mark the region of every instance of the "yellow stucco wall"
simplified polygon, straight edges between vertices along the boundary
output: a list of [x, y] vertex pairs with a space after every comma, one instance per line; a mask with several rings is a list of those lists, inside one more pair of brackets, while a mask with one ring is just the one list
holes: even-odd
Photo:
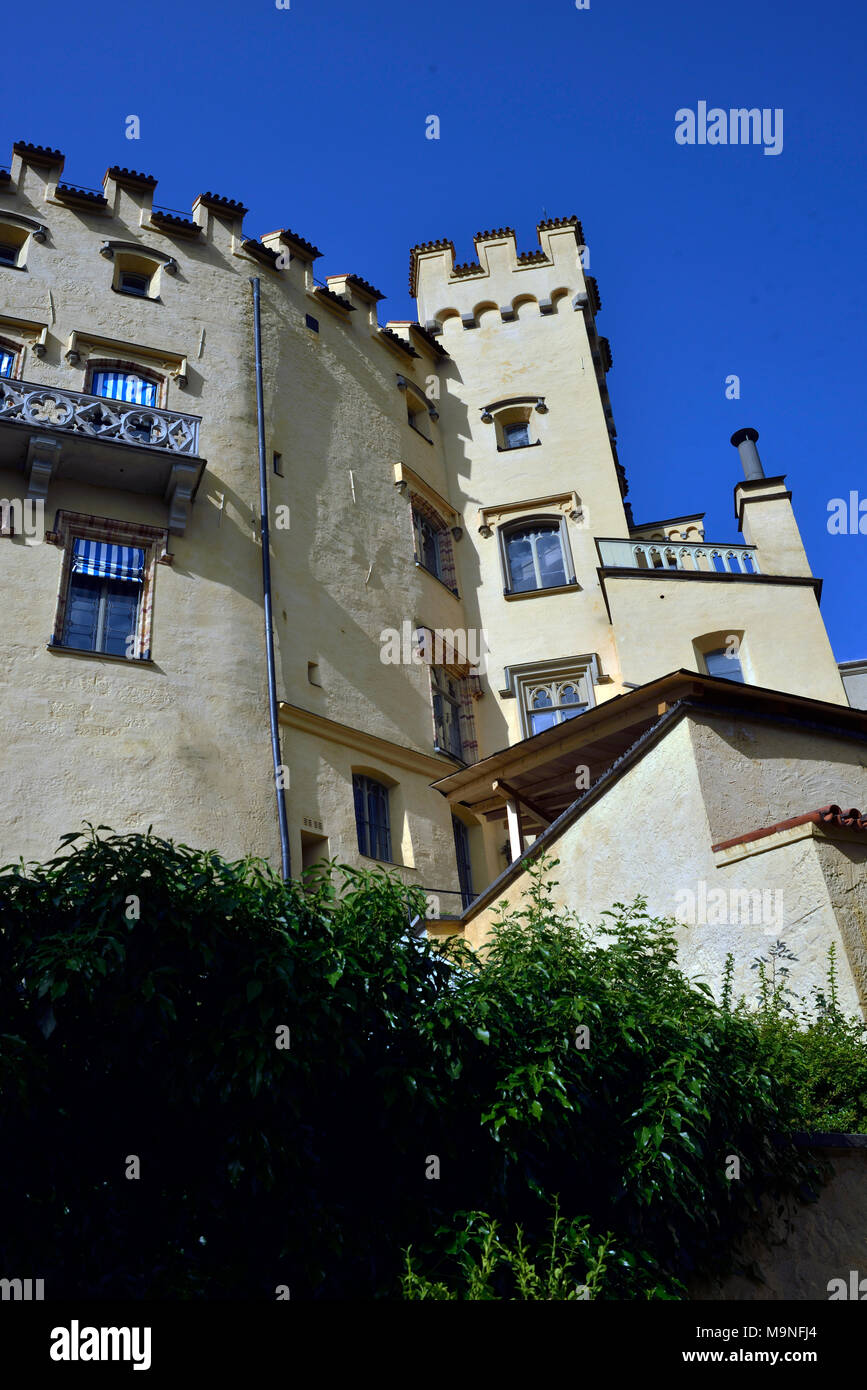
[[[0, 585], [15, 620], [4, 623], [0, 744], [9, 796], [0, 824], [3, 857], [45, 857], [84, 817], [123, 829], [154, 828], [191, 843], [279, 858], [267, 715], [258, 522], [258, 475], [250, 276], [260, 278], [278, 698], [314, 716], [313, 724], [284, 726], [293, 866], [314, 833], [353, 860], [352, 767], [364, 766], [392, 784], [395, 816], [402, 819], [400, 864], [430, 889], [457, 882], [449, 807], [428, 785], [456, 765], [435, 752], [428, 670], [415, 663], [383, 664], [383, 633], [422, 626], [475, 634], [485, 654], [474, 712], [480, 757], [521, 738], [518, 702], [504, 690], [506, 667], [593, 654], [602, 677], [593, 693], [597, 702], [690, 661], [694, 633], [741, 622], [752, 680], [830, 699], [842, 698], [826, 668], [830, 650], [811, 590], [759, 584], [680, 582], [660, 605], [652, 581], [612, 580], [610, 621], [598, 574], [597, 537], [627, 537], [603, 362], [574, 223], [540, 223], [540, 254], [519, 260], [513, 233], [486, 233], [477, 240], [478, 268], [456, 274], [448, 246], [414, 252], [420, 318], [450, 355], [445, 357], [402, 322], [380, 333], [374, 290], [344, 276], [330, 278], [331, 290], [351, 302], [350, 312], [323, 297], [314, 278], [313, 250], [277, 232], [263, 236], [264, 246], [292, 254], [281, 270], [244, 247], [243, 211], [205, 198], [193, 206], [202, 235], [194, 242], [151, 221], [152, 190], [109, 175], [106, 210], [65, 204], [56, 194], [61, 161], [25, 150], [13, 158], [11, 184], [0, 184], [0, 209], [47, 226], [46, 240], [27, 239], [24, 271], [0, 267], [0, 315], [0, 335], [21, 347], [17, 372], [24, 380], [83, 392], [89, 360], [115, 358], [153, 368], [141, 345], [166, 356], [164, 408], [200, 415], [204, 472], [185, 533], [171, 538], [174, 565], [157, 567], [151, 665], [48, 651], [60, 574], [61, 552], [36, 536], [0, 539]], [[505, 598], [499, 529], [508, 519], [541, 513], [563, 516], [577, 584], [566, 591]], [[453, 510], [464, 534], [454, 542], [457, 596], [414, 562], [409, 491], [394, 486], [397, 467], [411, 470]], [[46, 527], [58, 508], [158, 526], [166, 525], [167, 508], [160, 498], [78, 482], [62, 470], [49, 486]], [[101, 256], [106, 239], [176, 259], [176, 274], [162, 264], [150, 302], [113, 289], [125, 250]], [[533, 448], [498, 451], [499, 423], [482, 420], [482, 407], [517, 397], [527, 400]], [[501, 868], [502, 829], [472, 826], [473, 886], [479, 891]], [[764, 510], [769, 562], [791, 543], [790, 504], [778, 498], [746, 506], [751, 517]], [[20, 456], [0, 471], [0, 497], [22, 499], [24, 431]], [[407, 423], [407, 399], [421, 392], [439, 417], [422, 416], [428, 441]], [[81, 343], [78, 363], [66, 358], [72, 333], [111, 339], [115, 349]], [[344, 753], [337, 760], [316, 719], [342, 725]], [[283, 477], [270, 471], [272, 451], [282, 454]], [[185, 358], [186, 388], [170, 371]]]
[[[836, 943], [844, 1008], [854, 1012], [867, 998], [863, 955], [867, 931], [854, 903], [867, 895], [862, 836], [844, 837], [844, 847], [809, 825], [795, 834], [728, 854], [714, 853], [712, 844], [814, 808], [813, 800], [796, 799], [799, 779], [809, 767], [808, 748], [786, 732], [756, 728], [754, 778], [743, 777], [738, 752], [725, 743], [725, 734], [690, 716], [682, 719], [554, 841], [549, 852], [557, 859], [555, 901], [594, 927], [602, 924], [602, 911], [643, 894], [653, 915], [678, 918], [677, 935], [681, 968], [719, 990], [726, 954], [735, 956], [735, 991], [753, 998], [757, 979], [750, 966], [779, 938], [799, 957], [791, 969], [791, 986], [809, 999], [811, 987], [825, 985], [828, 945]], [[477, 947], [485, 940], [500, 900], [514, 907], [528, 887], [525, 872], [466, 924], [466, 939]], [[851, 776], [845, 754], [837, 764], [832, 747], [813, 751], [814, 770], [831, 779]], [[732, 817], [721, 832], [720, 788], [730, 789], [732, 813], [737, 798], [737, 822]], [[772, 778], [781, 791], [775, 812], [767, 811]], [[685, 922], [689, 903], [694, 904], [694, 923]]]

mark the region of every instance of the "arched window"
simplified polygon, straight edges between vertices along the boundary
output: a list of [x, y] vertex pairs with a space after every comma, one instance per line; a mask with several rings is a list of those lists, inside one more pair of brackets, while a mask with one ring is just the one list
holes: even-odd
[[517, 593], [559, 587], [575, 582], [565, 534], [565, 518], [558, 520], [539, 519], [515, 524], [503, 532], [503, 540], [507, 592]]
[[584, 700], [576, 682], [569, 680], [560, 682], [554, 681], [532, 688], [528, 693], [528, 709], [530, 733], [534, 734], [579, 715], [589, 707], [589, 702]]
[[358, 846], [361, 854], [388, 862], [392, 861], [389, 807], [389, 789], [369, 776], [353, 774], [353, 787]]

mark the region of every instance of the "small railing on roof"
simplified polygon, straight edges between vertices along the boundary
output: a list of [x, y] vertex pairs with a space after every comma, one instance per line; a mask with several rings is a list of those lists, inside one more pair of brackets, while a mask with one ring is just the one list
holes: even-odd
[[602, 566], [608, 568], [627, 568], [639, 570], [673, 570], [701, 573], [712, 573], [741, 576], [756, 575], [760, 573], [756, 548], [752, 546], [705, 543], [698, 544], [669, 541], [639, 541], [616, 539], [599, 539], [598, 545]]

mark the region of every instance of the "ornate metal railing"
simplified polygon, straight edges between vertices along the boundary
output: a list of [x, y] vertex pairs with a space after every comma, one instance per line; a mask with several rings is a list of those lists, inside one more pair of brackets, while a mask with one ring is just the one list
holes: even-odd
[[198, 455], [200, 417], [183, 413], [90, 395], [60, 387], [41, 385], [12, 378], [0, 378], [0, 420], [73, 435], [148, 447], [166, 452], [194, 457]]
[[756, 548], [751, 546], [704, 543], [699, 544], [668, 541], [643, 541], [600, 539], [598, 543], [602, 566], [646, 570], [672, 570], [739, 575], [754, 575], [760, 573]]

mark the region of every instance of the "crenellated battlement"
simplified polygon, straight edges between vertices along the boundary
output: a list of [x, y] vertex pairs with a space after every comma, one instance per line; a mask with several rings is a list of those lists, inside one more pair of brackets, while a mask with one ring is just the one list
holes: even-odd
[[208, 189], [193, 200], [189, 213], [158, 205], [156, 175], [114, 164], [106, 169], [99, 189], [63, 179], [66, 157], [59, 149], [16, 140], [9, 174], [0, 180], [0, 220], [6, 207], [11, 221], [31, 219], [40, 226], [49, 223], [49, 208], [66, 208], [77, 215], [77, 235], [94, 230], [104, 246], [119, 243], [132, 255], [139, 240], [143, 256], [160, 263], [186, 263], [191, 271], [202, 262], [185, 258], [185, 242], [218, 248], [225, 263], [247, 273], [260, 267], [276, 286], [280, 279], [309, 299], [312, 316], [318, 318], [320, 308], [354, 334], [366, 335], [414, 370], [450, 356], [440, 337], [443, 321], [457, 317], [467, 329], [498, 314], [505, 323], [533, 310], [542, 315], [561, 312], [564, 307], [586, 310], [594, 363], [602, 381], [610, 360], [606, 342], [597, 338], [592, 318], [600, 303], [596, 281], [582, 272], [583, 229], [577, 217], [547, 218], [536, 224], [538, 248], [518, 252], [515, 227], [504, 225], [480, 231], [473, 238], [475, 258], [458, 264], [452, 239], [429, 240], [411, 248], [410, 289], [418, 304], [418, 322], [390, 321], [380, 325], [377, 308], [385, 296], [362, 275], [348, 272], [316, 277], [313, 263], [323, 255], [314, 243], [286, 227], [255, 237], [243, 229], [248, 208], [242, 201]]
[[567, 292], [572, 296], [586, 291], [582, 265], [583, 229], [577, 217], [546, 219], [537, 224], [538, 250], [518, 252], [515, 229], [509, 226], [479, 232], [473, 237], [477, 260], [457, 264], [453, 241], [445, 239], [420, 243], [411, 249], [409, 290], [418, 301], [419, 320], [433, 331], [447, 318], [459, 315], [468, 326], [482, 309], [497, 308], [504, 319], [512, 318], [519, 302], [533, 298], [543, 309]]

